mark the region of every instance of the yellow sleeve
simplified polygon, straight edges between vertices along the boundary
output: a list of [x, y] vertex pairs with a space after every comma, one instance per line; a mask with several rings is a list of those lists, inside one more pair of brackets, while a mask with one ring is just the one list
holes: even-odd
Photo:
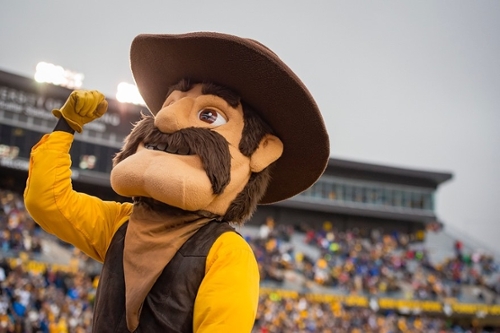
[[233, 232], [226, 232], [219, 237], [210, 250], [206, 260], [206, 274], [201, 284], [195, 301], [193, 325], [194, 333], [251, 332], [254, 325], [258, 303], [259, 291], [259, 272], [254, 253], [247, 242], [239, 235]]
[[94, 259], [102, 262], [114, 232], [128, 219], [132, 209], [132, 204], [104, 201], [96, 197], [74, 191], [71, 182], [71, 161], [69, 152], [74, 136], [65, 132], [58, 131], [45, 135], [31, 150], [29, 170], [24, 196], [25, 206], [31, 216], [44, 230], [73, 245]]

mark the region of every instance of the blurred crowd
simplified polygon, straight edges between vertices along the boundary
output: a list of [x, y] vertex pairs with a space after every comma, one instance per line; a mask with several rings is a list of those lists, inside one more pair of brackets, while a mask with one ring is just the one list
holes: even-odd
[[40, 229], [28, 215], [25, 209], [22, 197], [18, 193], [0, 189], [0, 247], [3, 254], [21, 251], [28, 251], [34, 253], [40, 253], [41, 249]]
[[[455, 254], [436, 264], [430, 261], [428, 253], [421, 240], [426, 236], [419, 232], [412, 235], [399, 232], [383, 233], [379, 230], [373, 228], [368, 235], [362, 235], [357, 228], [339, 231], [334, 229], [331, 223], [327, 222], [320, 228], [314, 229], [307, 227], [296, 228], [286, 225], [276, 225], [270, 217], [265, 225], [261, 226], [259, 233], [246, 239], [252, 244], [260, 266], [262, 280], [276, 283], [285, 282], [290, 271], [301, 277], [303, 291], [308, 291], [314, 285], [332, 289], [336, 293], [424, 300], [442, 300], [453, 298], [460, 301], [469, 300], [464, 297], [464, 292], [478, 302], [497, 303], [500, 290], [499, 267], [492, 256], [481, 252], [466, 253], [461, 246], [455, 245]], [[317, 250], [313, 255], [307, 255], [302, 251], [297, 251], [297, 240]], [[294, 236], [304, 235], [291, 241]]]
[[92, 313], [92, 303], [95, 293], [96, 281], [87, 274], [81, 271], [74, 272], [54, 271], [49, 268], [42, 273], [26, 269], [21, 265], [13, 265], [3, 261], [1, 265], [5, 278], [1, 280], [0, 307], [0, 332], [31, 333], [41, 332], [46, 333], [83, 333], [91, 331]]
[[327, 303], [309, 300], [305, 297], [291, 298], [284, 298], [272, 293], [268, 295], [262, 295], [259, 304], [257, 320], [252, 333], [308, 333], [312, 332], [333, 333], [368, 333], [375, 332], [379, 333], [400, 332], [417, 333], [415, 332], [438, 333], [450, 332], [457, 333], [472, 332], [472, 327], [470, 330], [454, 324], [449, 320], [439, 317], [431, 317], [423, 315], [413, 316], [401, 316], [394, 312], [375, 312], [367, 308], [346, 308], [340, 303]]
[[34, 333], [38, 332], [49, 333], [59, 333], [70, 332], [79, 333], [90, 332], [92, 315], [92, 303], [98, 278], [78, 269], [65, 271], [60, 269], [51, 269], [52, 265], [28, 265], [28, 263], [41, 258], [43, 239], [48, 236], [29, 216], [25, 209], [21, 194], [5, 190], [0, 190], [0, 242], [1, 246], [0, 265], [0, 333]]
[[[280, 287], [295, 287], [301, 293], [321, 291], [347, 295], [380, 296], [422, 300], [452, 298], [460, 300], [465, 287], [470, 286], [480, 291], [476, 293], [478, 302], [496, 303], [496, 296], [490, 299], [485, 298], [484, 289], [495, 295], [500, 292], [497, 276], [499, 270], [492, 256], [479, 253], [467, 253], [461, 244], [456, 242], [453, 256], [438, 264], [431, 263], [426, 249], [421, 246], [424, 234], [411, 235], [395, 232], [388, 234], [375, 229], [366, 235], [357, 230], [337, 230], [328, 222], [316, 229], [277, 224], [270, 218], [256, 233], [245, 237], [254, 250], [260, 269], [262, 284]], [[71, 248], [73, 258], [80, 262], [76, 269], [63, 270], [49, 265], [37, 269], [25, 264], [43, 251], [44, 240], [51, 239], [36, 225], [25, 211], [21, 194], [0, 189], [0, 245], [0, 332], [82, 333], [91, 331], [92, 306], [98, 279], [95, 270], [77, 269], [90, 266], [92, 260]], [[277, 293], [262, 293], [257, 318], [253, 333], [298, 332], [468, 332], [464, 327], [454, 326], [445, 318], [403, 315], [393, 312], [382, 312], [369, 308], [349, 308], [338, 302], [321, 302], [302, 297], [284, 297]]]

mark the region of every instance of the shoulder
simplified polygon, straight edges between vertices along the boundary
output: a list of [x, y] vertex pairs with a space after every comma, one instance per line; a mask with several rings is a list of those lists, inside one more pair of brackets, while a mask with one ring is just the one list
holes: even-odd
[[213, 252], [228, 251], [237, 250], [248, 251], [253, 253], [252, 249], [248, 243], [240, 234], [235, 231], [226, 231], [219, 236], [214, 243], [210, 251]]
[[223, 261], [230, 263], [255, 262], [255, 256], [251, 247], [245, 239], [241, 235], [234, 231], [228, 231], [221, 234], [212, 245], [207, 257], [207, 272], [215, 261]]

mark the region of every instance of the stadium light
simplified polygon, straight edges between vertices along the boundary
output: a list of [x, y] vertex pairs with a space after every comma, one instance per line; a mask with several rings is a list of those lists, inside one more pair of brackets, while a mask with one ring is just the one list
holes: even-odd
[[43, 62], [39, 62], [36, 67], [36, 71], [34, 77], [37, 82], [45, 82], [66, 87], [72, 89], [77, 89], [81, 87], [83, 83], [84, 75], [81, 73], [79, 73], [65, 69], [63, 67], [49, 63]]
[[127, 83], [126, 82], [122, 82], [118, 84], [117, 89], [116, 97], [119, 102], [126, 103], [130, 103], [138, 105], [145, 105], [145, 103], [141, 95], [140, 94], [136, 85]]

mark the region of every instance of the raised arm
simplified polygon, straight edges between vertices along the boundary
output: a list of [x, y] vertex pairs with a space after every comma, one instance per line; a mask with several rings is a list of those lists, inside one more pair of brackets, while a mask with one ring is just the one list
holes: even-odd
[[74, 91], [60, 110], [54, 110], [53, 114], [60, 119], [51, 134], [46, 134], [32, 149], [28, 177], [24, 195], [25, 205], [32, 218], [46, 231], [71, 244], [80, 249], [93, 258], [102, 262], [110, 241], [117, 228], [126, 220], [131, 211], [131, 204], [123, 204], [116, 202], [104, 201], [96, 197], [74, 191], [71, 182], [71, 161], [69, 152], [74, 136], [75, 131], [82, 132], [84, 124], [101, 116], [107, 111], [107, 103], [102, 94], [96, 91]]

